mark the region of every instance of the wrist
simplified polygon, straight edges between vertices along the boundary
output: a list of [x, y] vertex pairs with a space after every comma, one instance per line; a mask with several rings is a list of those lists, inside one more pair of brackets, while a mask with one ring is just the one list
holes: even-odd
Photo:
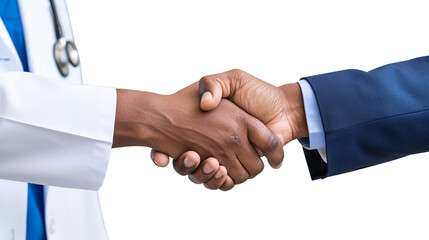
[[150, 122], [154, 120], [150, 118], [151, 109], [155, 108], [156, 102], [155, 98], [159, 95], [151, 93], [139, 91], [121, 89], [117, 89], [117, 103], [115, 125], [113, 143], [113, 148], [131, 146], [150, 146], [154, 139], [153, 124]]
[[302, 94], [301, 89], [298, 83], [293, 83], [291, 84], [286, 84], [279, 87], [283, 95], [283, 102], [284, 112], [285, 112], [292, 131], [292, 135], [293, 139], [308, 137], [309, 136], [305, 113], [303, 98]]

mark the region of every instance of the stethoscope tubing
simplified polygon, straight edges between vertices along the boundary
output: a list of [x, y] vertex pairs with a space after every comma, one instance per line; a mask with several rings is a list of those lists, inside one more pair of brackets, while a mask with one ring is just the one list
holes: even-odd
[[54, 0], [49, 0], [50, 2], [51, 7], [53, 16], [54, 26], [55, 28], [55, 32], [57, 40], [61, 38], [63, 38], [62, 28], [61, 27], [58, 15], [56, 8], [56, 6]]
[[63, 34], [57, 11], [54, 0], [49, 0], [51, 6], [56, 37], [56, 41], [53, 47], [53, 53], [55, 62], [60, 73], [63, 77], [67, 77], [69, 74], [69, 68], [68, 63], [70, 63], [73, 67], [77, 67], [80, 63], [79, 55], [78, 51], [74, 42], [66, 40]]

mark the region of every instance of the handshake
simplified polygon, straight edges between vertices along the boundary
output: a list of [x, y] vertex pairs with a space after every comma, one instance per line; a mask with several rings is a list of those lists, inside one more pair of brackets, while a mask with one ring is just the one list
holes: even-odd
[[307, 77], [297, 83], [275, 87], [245, 72], [238, 70], [203, 77], [200, 81], [170, 96], [164, 96], [136, 91], [118, 90], [117, 111], [113, 147], [138, 145], [152, 147], [152, 160], [159, 166], [168, 166], [169, 156], [174, 158], [173, 165], [178, 174], [187, 175], [194, 183], [203, 183], [207, 188], [227, 190], [259, 174], [265, 166], [259, 157], [266, 156], [271, 167], [280, 168], [283, 158], [283, 146], [294, 139], [300, 139], [312, 179], [324, 178], [383, 163], [412, 154], [429, 151], [429, 94], [429, 57], [426, 56], [383, 66], [367, 72], [353, 69]]
[[170, 155], [174, 160], [172, 165], [180, 175], [189, 175], [190, 180], [195, 183], [203, 183], [208, 189], [220, 189], [226, 191], [243, 182], [258, 175], [265, 167], [260, 157], [265, 155], [272, 168], [280, 168], [284, 157], [283, 146], [294, 139], [308, 137], [308, 131], [300, 86], [296, 83], [276, 87], [240, 70], [232, 70], [227, 72], [203, 77], [200, 81], [189, 86], [172, 95], [161, 95], [145, 92], [129, 90], [117, 90], [117, 108], [113, 143], [113, 147], [138, 146], [145, 146], [153, 148], [151, 156], [156, 165], [164, 167], [168, 165]]

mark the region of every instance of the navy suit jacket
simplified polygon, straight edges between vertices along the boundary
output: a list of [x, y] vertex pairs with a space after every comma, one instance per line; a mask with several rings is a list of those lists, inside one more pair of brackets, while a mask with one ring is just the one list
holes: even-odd
[[328, 163], [324, 163], [316, 150], [304, 150], [310, 172], [313, 179], [323, 178], [386, 162], [412, 154], [429, 151], [429, 56], [387, 65], [368, 72], [357, 70], [347, 70], [319, 75], [305, 78], [310, 84], [315, 94], [318, 105], [325, 134], [326, 148]]

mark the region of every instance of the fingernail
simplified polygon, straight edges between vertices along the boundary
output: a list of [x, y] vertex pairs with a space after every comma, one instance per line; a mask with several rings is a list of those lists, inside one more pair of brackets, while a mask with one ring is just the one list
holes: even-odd
[[222, 171], [218, 171], [215, 175], [215, 178], [218, 179], [222, 177], [223, 175]]
[[211, 92], [207, 91], [203, 93], [201, 100], [201, 102], [204, 102], [212, 99], [212, 95]]
[[206, 164], [203, 169], [203, 171], [205, 174], [209, 174], [213, 172], [215, 170], [210, 164]]
[[153, 151], [151, 151], [150, 156], [151, 159], [156, 166], [159, 166], [155, 160], [153, 155]]
[[188, 168], [189, 168], [193, 167], [195, 163], [193, 162], [195, 161], [193, 161], [187, 157], [185, 157], [184, 160], [184, 166]]

